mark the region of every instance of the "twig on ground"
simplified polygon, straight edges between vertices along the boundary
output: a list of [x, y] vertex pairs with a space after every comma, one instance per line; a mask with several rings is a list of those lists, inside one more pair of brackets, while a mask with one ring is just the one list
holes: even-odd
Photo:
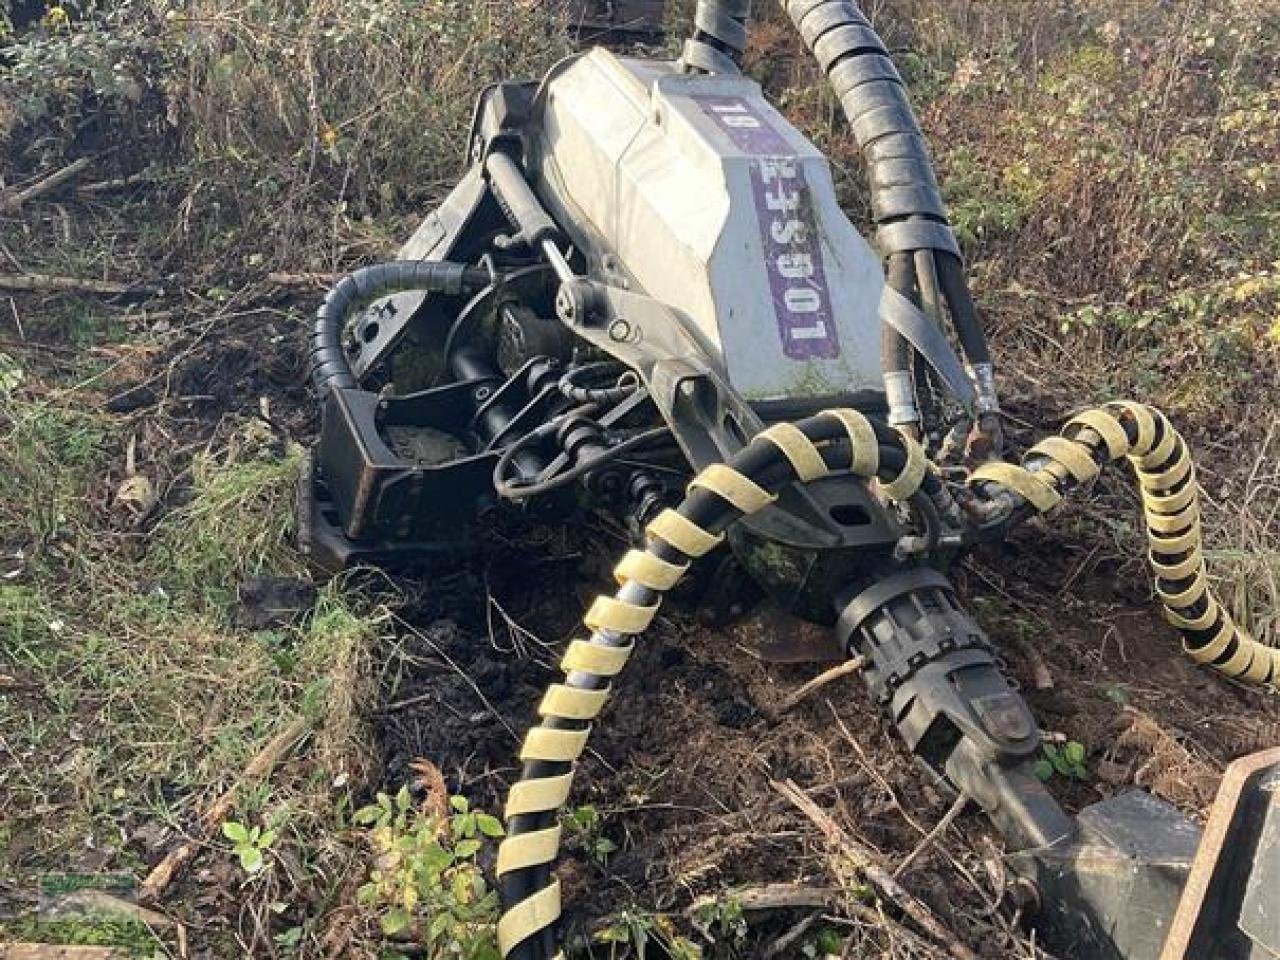
[[[439, 699], [439, 693], [433, 690], [395, 701], [373, 711], [377, 715], [382, 716], [405, 710], [426, 703], [435, 701]], [[446, 672], [448, 668], [443, 665], [428, 663], [428, 666]]]
[[145, 182], [148, 178], [146, 172], [139, 172], [128, 176], [84, 184], [76, 188], [76, 194], [80, 196], [90, 196], [122, 189]]
[[821, 832], [829, 845], [849, 861], [884, 898], [894, 903], [936, 941], [955, 960], [978, 960], [977, 956], [961, 943], [957, 935], [943, 924], [924, 903], [911, 894], [879, 863], [878, 856], [873, 850], [852, 836], [790, 779], [783, 781], [772, 781], [772, 787], [808, 818]]
[[930, 832], [924, 836], [893, 871], [893, 878], [899, 878], [920, 855], [934, 844], [956, 820], [966, 807], [969, 799], [966, 795], [962, 793]]
[[0, 211], [13, 212], [21, 208], [24, 203], [54, 190], [79, 174], [91, 164], [89, 158], [79, 158], [46, 177], [0, 201]]
[[[745, 912], [804, 909], [821, 910], [841, 909], [842, 893], [837, 887], [812, 886], [800, 883], [776, 883], [744, 888], [733, 892], [733, 901]], [[764, 958], [779, 956], [814, 923], [819, 914], [813, 912], [778, 938], [763, 953]], [[694, 899], [684, 913], [705, 937], [714, 942], [711, 932], [703, 928], [699, 921], [699, 912], [705, 907], [714, 907], [722, 898], [714, 895], [704, 895]]]
[[786, 955], [790, 948], [812, 927], [819, 917], [819, 913], [810, 913], [789, 929], [772, 941], [764, 950], [762, 954], [763, 960], [769, 960]]
[[469, 686], [486, 709], [504, 728], [515, 742], [520, 742], [520, 737], [508, 722], [503, 714], [499, 712], [473, 678], [448, 655], [441, 646], [424, 633], [402, 618], [393, 613], [392, 618], [402, 627], [430, 646], [436, 655], [442, 660]]
[[[828, 707], [842, 735], [858, 755], [862, 765], [871, 780], [875, 781], [885, 792], [906, 823], [910, 826], [923, 838], [928, 836], [930, 832], [906, 808], [900, 801], [895, 790], [888, 781], [870, 761], [861, 745], [835, 710], [828, 700]], [[991, 906], [990, 899], [977, 880], [961, 861], [940, 845], [940, 850], [947, 856], [955, 870], [966, 879], [978, 895]]]
[[[734, 890], [732, 898], [744, 911], [749, 912], [783, 909], [814, 908], [830, 909], [842, 899], [840, 889], [833, 887], [808, 885], [797, 883], [771, 883]], [[694, 899], [685, 912], [691, 916], [703, 907], [715, 904], [720, 898], [714, 895], [704, 895]]]
[[326, 287], [338, 281], [342, 275], [337, 273], [313, 272], [272, 272], [267, 275], [268, 282], [282, 286], [305, 286]]
[[945, 955], [942, 950], [883, 912], [865, 904], [851, 901], [843, 904], [843, 912], [848, 914], [854, 920], [838, 915], [825, 915], [823, 919], [836, 924], [849, 924], [856, 922], [884, 931], [891, 941], [896, 938], [909, 944], [916, 953], [929, 957], [939, 957]]
[[923, 837], [929, 833], [924, 827], [900, 801], [896, 791], [883, 774], [869, 759], [862, 745], [854, 736], [828, 699], [826, 704], [842, 736], [858, 755], [860, 763], [868, 775], [885, 793], [891, 803], [910, 827]]
[[162, 289], [151, 285], [136, 283], [124, 283], [38, 274], [0, 275], [0, 289], [28, 292], [64, 292], [93, 294], [109, 296], [157, 296], [163, 293]]
[[138, 891], [139, 899], [145, 902], [155, 902], [173, 879], [233, 809], [241, 787], [266, 777], [308, 731], [311, 723], [306, 717], [299, 717], [270, 741], [245, 767], [239, 779], [225, 792], [216, 799], [200, 817], [190, 837], [183, 843], [169, 852], [146, 877]]
[[813, 692], [841, 678], [858, 673], [865, 669], [867, 662], [865, 657], [857, 656], [825, 671], [806, 682], [782, 701], [774, 712], [779, 716], [791, 710]]

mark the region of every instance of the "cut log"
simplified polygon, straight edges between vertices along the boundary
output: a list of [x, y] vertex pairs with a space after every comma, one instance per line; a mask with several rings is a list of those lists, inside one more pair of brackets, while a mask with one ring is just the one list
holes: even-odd
[[0, 289], [30, 292], [57, 292], [80, 293], [110, 296], [157, 296], [163, 293], [162, 289], [150, 285], [137, 283], [125, 283], [38, 274], [22, 274], [18, 275], [0, 275]]

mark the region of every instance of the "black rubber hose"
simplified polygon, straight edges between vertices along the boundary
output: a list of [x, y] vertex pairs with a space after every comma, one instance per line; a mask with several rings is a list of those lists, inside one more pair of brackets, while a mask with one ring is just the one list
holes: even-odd
[[964, 274], [962, 260], [949, 253], [939, 253], [936, 257], [938, 267], [940, 286], [949, 306], [952, 318], [966, 358], [971, 366], [991, 363], [991, 356], [985, 332], [979, 318]]
[[536, 437], [536, 431], [517, 441], [505, 450], [495, 466], [493, 477], [493, 484], [498, 495], [504, 499], [515, 501], [524, 500], [560, 489], [590, 472], [616, 460], [670, 434], [670, 429], [664, 426], [645, 431], [611, 446], [596, 456], [590, 457], [543, 481], [525, 483], [513, 482], [508, 476], [515, 453], [525, 446], [529, 438]]
[[[892, 326], [885, 324], [882, 331], [882, 366], [885, 371], [909, 371], [911, 367], [911, 347], [909, 341]], [[900, 253], [890, 256], [887, 271], [887, 281], [889, 286], [913, 302], [918, 302], [913, 264], [910, 254]]]
[[[891, 324], [883, 323], [881, 327], [881, 363], [891, 423], [909, 422], [913, 411], [918, 421], [918, 407], [911, 372], [913, 351], [910, 342]], [[895, 253], [889, 258], [887, 270], [887, 284], [914, 304], [918, 302], [913, 259], [910, 253]]]
[[347, 356], [343, 341], [347, 322], [355, 313], [380, 297], [406, 290], [416, 290], [453, 295], [476, 292], [491, 282], [490, 273], [483, 268], [445, 261], [392, 261], [363, 268], [345, 277], [330, 290], [317, 312], [311, 337], [309, 359], [312, 382], [322, 399], [332, 389], [354, 389], [359, 385]]
[[[575, 367], [566, 372], [559, 381], [558, 388], [565, 397], [577, 403], [606, 405], [619, 403], [634, 394], [640, 387], [640, 383], [634, 372], [627, 373], [624, 365], [609, 360]], [[618, 372], [620, 369], [624, 371], [621, 377], [614, 376], [614, 386], [606, 387], [591, 387], [583, 386], [580, 381], [605, 374]]]

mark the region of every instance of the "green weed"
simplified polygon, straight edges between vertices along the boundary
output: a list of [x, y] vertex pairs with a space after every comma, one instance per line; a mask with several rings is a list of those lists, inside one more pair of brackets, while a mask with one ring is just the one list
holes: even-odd
[[270, 849], [276, 840], [276, 831], [258, 826], [247, 826], [237, 821], [229, 820], [222, 824], [221, 831], [224, 837], [232, 842], [233, 850], [245, 872], [251, 875], [260, 872], [265, 866], [264, 852]]
[[503, 835], [502, 825], [495, 817], [471, 808], [465, 797], [450, 797], [451, 814], [446, 817], [422, 813], [415, 805], [407, 788], [403, 788], [393, 797], [380, 792], [374, 803], [355, 812], [353, 822], [367, 827], [376, 860], [368, 881], [358, 892], [359, 902], [375, 910], [386, 936], [412, 936], [430, 960], [456, 957], [462, 960], [498, 960], [495, 930], [498, 908], [497, 893], [490, 889], [475, 859], [486, 843]]
[[564, 814], [562, 820], [568, 837], [575, 841], [595, 862], [602, 866], [606, 866], [610, 855], [617, 850], [617, 844], [603, 834], [603, 819], [595, 806], [587, 804], [576, 807]]
[[642, 960], [651, 955], [651, 948], [655, 947], [672, 960], [703, 960], [704, 953], [700, 945], [680, 935], [672, 919], [665, 915], [625, 909], [593, 935], [593, 943], [608, 945], [608, 960], [622, 960], [627, 957]]
[[1043, 781], [1049, 781], [1055, 774], [1071, 780], [1088, 780], [1089, 772], [1086, 764], [1087, 752], [1084, 746], [1076, 741], [1069, 741], [1059, 746], [1048, 742], [1042, 743], [1042, 757], [1035, 762], [1034, 769], [1036, 776]]

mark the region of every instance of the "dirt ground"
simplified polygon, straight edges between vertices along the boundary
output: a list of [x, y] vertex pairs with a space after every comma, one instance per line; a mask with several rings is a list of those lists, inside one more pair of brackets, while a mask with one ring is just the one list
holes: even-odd
[[[821, 667], [765, 664], [754, 651], [779, 630], [809, 629], [767, 609], [723, 630], [703, 629], [686, 613], [664, 618], [642, 643], [596, 731], [578, 774], [574, 801], [597, 806], [619, 851], [603, 864], [572, 844], [561, 862], [571, 922], [588, 925], [626, 901], [677, 913], [696, 896], [781, 882], [822, 884], [827, 873], [820, 838], [771, 785], [788, 778], [802, 784], [892, 866], [912, 851], [949, 808], [952, 796], [904, 752], [855, 679], [839, 680], [779, 719], [776, 706]], [[1148, 605], [1140, 570], [1129, 581], [1116, 569], [1081, 570], [1084, 550], [1041, 529], [965, 564], [959, 579], [1048, 735], [1088, 745], [1087, 781], [1052, 780], [1054, 793], [1071, 812], [1137, 786], [1202, 819], [1226, 761], [1274, 742], [1280, 711], [1273, 695], [1222, 682], [1177, 655], [1176, 640]], [[400, 671], [377, 724], [390, 772], [405, 768], [412, 758], [431, 757], [453, 784], [496, 809], [512, 775], [512, 732], [527, 723], [550, 675], [544, 662], [576, 629], [572, 612], [588, 592], [579, 552], [600, 550], [600, 542], [570, 548], [558, 539], [542, 548], [502, 558], [452, 600], [431, 599], [417, 616], [405, 651], [421, 657], [426, 669]], [[972, 809], [905, 873], [906, 885], [938, 910], [982, 957], [1029, 956], [1028, 942], [991, 917], [990, 906], [998, 897], [998, 838]], [[756, 956], [803, 914], [781, 913], [753, 926], [743, 956]], [[529, 590], [529, 564], [543, 568]]]

